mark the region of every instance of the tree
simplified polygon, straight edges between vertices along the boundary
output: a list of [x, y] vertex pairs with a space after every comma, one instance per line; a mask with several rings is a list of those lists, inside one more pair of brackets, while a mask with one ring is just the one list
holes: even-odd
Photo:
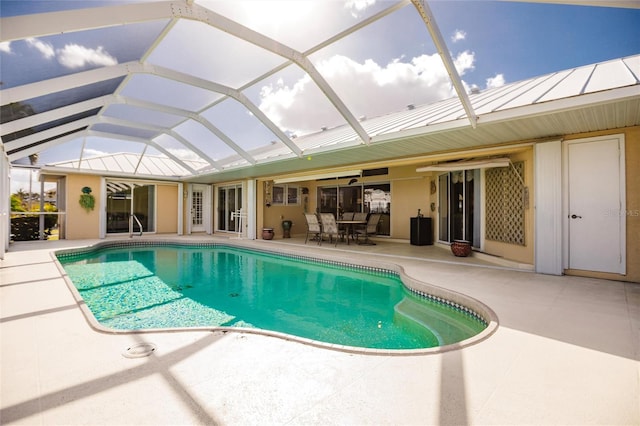
[[25, 210], [23, 206], [23, 198], [18, 194], [11, 194], [11, 199], [10, 197], [11, 203], [11, 211], [20, 212], [24, 212]]

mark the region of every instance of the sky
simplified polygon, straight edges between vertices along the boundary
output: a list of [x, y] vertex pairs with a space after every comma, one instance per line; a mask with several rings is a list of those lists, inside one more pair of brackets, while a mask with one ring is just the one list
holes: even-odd
[[[483, 90], [554, 72], [640, 53], [640, 9], [632, 9], [482, 1], [431, 1], [430, 5], [465, 88], [477, 87]], [[424, 104], [455, 96], [450, 80], [426, 29], [412, 5], [408, 5], [383, 19], [335, 43], [317, 50], [308, 58], [356, 117], [372, 117], [404, 109], [409, 104]], [[207, 79], [242, 92], [288, 135], [301, 135], [344, 124], [344, 120], [309, 76], [298, 67], [290, 66], [254, 84], [248, 83], [283, 62], [282, 58], [198, 22], [181, 20], [146, 58], [149, 62]], [[111, 28], [10, 42], [0, 42], [0, 68], [3, 89], [51, 77], [136, 60], [144, 55], [169, 21], [159, 21], [124, 27]], [[393, 4], [389, 1], [369, 0], [326, 1], [318, 2], [285, 0], [276, 2], [254, 1], [197, 1], [203, 5], [301, 52], [312, 48], [330, 36]], [[247, 151], [277, 138], [238, 102], [227, 100], [206, 110], [203, 114]], [[125, 95], [191, 110], [199, 110], [219, 98], [218, 94], [192, 92], [187, 88], [147, 75], [135, 75], [121, 91]], [[179, 139], [187, 140], [213, 160], [233, 153], [220, 139], [205, 136], [204, 126], [189, 120], [174, 129], [179, 137], [161, 137], [156, 141], [165, 149], [182, 159], [198, 159]], [[87, 138], [40, 153], [40, 163], [77, 159], [84, 145], [83, 157], [115, 152], [113, 139]], [[2, 17], [50, 10], [101, 5], [105, 2], [2, 0], [0, 10]], [[127, 119], [136, 114], [135, 110], [113, 106], [104, 113], [114, 118]], [[115, 144], [122, 150], [142, 152], [143, 144]], [[12, 191], [29, 186], [17, 173], [12, 182]], [[114, 126], [102, 125], [105, 131], [123, 132]], [[34, 105], [49, 103], [49, 99], [34, 100]], [[163, 155], [152, 147], [146, 154]], [[172, 122], [172, 117], [165, 116], [159, 122]], [[65, 94], [66, 100], [79, 94]]]

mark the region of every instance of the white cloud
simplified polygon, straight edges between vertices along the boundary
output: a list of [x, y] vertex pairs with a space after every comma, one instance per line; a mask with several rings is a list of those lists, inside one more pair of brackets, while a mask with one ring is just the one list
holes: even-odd
[[117, 64], [117, 60], [113, 57], [101, 46], [96, 49], [89, 48], [75, 44], [68, 44], [62, 49], [57, 49], [58, 59], [60, 64], [68, 68], [80, 68], [89, 65], [109, 66]]
[[457, 57], [453, 58], [454, 60], [454, 64], [460, 76], [464, 75], [466, 72], [474, 69], [475, 54], [473, 52], [465, 51], [460, 53]]
[[201, 157], [190, 149], [180, 148], [166, 148], [166, 152], [167, 151], [172, 154], [176, 157], [182, 160], [189, 160], [202, 161]]
[[456, 42], [467, 39], [466, 38], [466, 32], [462, 30], [456, 30], [452, 37], [451, 38], [452, 42], [456, 43]]
[[349, 10], [350, 10], [351, 14], [354, 18], [358, 18], [361, 14], [361, 13], [374, 4], [375, 4], [376, 0], [346, 0], [344, 7]]
[[32, 191], [35, 185], [39, 189], [39, 183], [35, 179], [36, 184], [34, 185], [34, 181], [33, 174], [36, 172], [31, 172], [31, 170], [24, 169], [12, 168], [10, 172], [10, 189], [12, 194], [18, 192], [20, 189], [28, 193], [30, 186], [29, 182], [31, 178], [31, 187]]
[[[409, 62], [404, 62], [398, 59], [382, 66], [370, 59], [360, 63], [344, 56], [337, 55], [316, 64], [317, 68], [355, 115], [372, 117], [403, 109], [409, 104], [423, 104], [455, 96], [450, 79], [438, 54], [417, 56]], [[325, 97], [315, 86], [307, 75], [288, 86], [282, 82], [262, 88], [260, 108], [277, 124], [286, 130], [300, 135], [317, 131], [323, 126], [331, 127], [344, 122], [333, 107], [329, 105]], [[475, 53], [464, 51], [454, 58], [458, 72], [462, 75], [473, 68]]]
[[505, 79], [503, 74], [498, 74], [494, 77], [486, 79], [486, 83], [487, 89], [489, 89], [503, 86], [505, 83]]
[[84, 159], [102, 156], [109, 154], [106, 152], [90, 148], [85, 148], [83, 152], [83, 157]]
[[[39, 179], [40, 172], [32, 169], [23, 169], [15, 167], [10, 169], [10, 193], [15, 194], [21, 191], [28, 193], [30, 189], [34, 193], [40, 193], [40, 188], [41, 190]], [[54, 189], [58, 188], [56, 184], [47, 182], [44, 186], [44, 190]], [[35, 206], [38, 203], [34, 203]]]
[[11, 42], [9, 41], [5, 41], [7, 42], [0, 42], [0, 52], [9, 53], [9, 54], [13, 53], [11, 47]]
[[55, 55], [54, 49], [52, 45], [48, 43], [43, 42], [36, 38], [27, 38], [26, 41], [29, 46], [34, 48], [42, 54], [45, 59], [52, 59]]

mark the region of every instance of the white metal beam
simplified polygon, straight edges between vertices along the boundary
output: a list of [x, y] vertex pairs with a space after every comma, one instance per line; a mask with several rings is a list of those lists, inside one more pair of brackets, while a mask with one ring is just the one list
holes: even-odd
[[500, 1], [516, 2], [539, 3], [560, 4], [579, 6], [592, 6], [618, 8], [625, 8], [640, 9], [640, 1], [636, 0], [497, 0]]
[[152, 146], [176, 162], [184, 168], [194, 174], [198, 173], [191, 167], [182, 160], [171, 153], [161, 146], [156, 143], [155, 141], [141, 138], [104, 132], [90, 130], [87, 132], [87, 136], [92, 136], [117, 140], [123, 140], [145, 144]]
[[9, 160], [14, 161], [19, 159], [28, 157], [29, 155], [43, 151], [43, 150], [57, 146], [78, 138], [82, 137], [89, 132], [85, 129], [84, 131], [71, 134], [56, 138], [44, 143], [35, 146], [22, 148], [22, 149], [9, 155]]
[[154, 141], [148, 141], [148, 144], [152, 146], [167, 156], [186, 169], [192, 173], [190, 174], [196, 175], [197, 173], [195, 169], [194, 169], [182, 160], [158, 144]]
[[75, 88], [94, 83], [120, 77], [125, 77], [130, 71], [128, 66], [138, 64], [138, 62], [129, 62], [112, 66], [104, 67], [91, 70], [40, 81], [10, 88], [0, 91], [0, 95], [3, 105], [16, 102], [20, 102], [48, 94]]
[[[364, 142], [368, 144], [370, 137], [360, 123], [304, 54], [197, 4], [192, 4], [182, 1], [133, 4], [100, 8], [92, 8], [27, 16], [31, 21], [22, 17], [3, 18], [0, 33], [0, 40], [7, 41], [16, 39], [119, 25], [124, 23], [139, 22], [161, 19], [183, 18], [200, 21], [292, 61], [304, 69], [329, 100]], [[294, 151], [299, 155], [302, 153]]]
[[172, 137], [206, 161], [216, 169], [221, 169], [216, 160], [213, 159], [197, 147], [192, 144], [183, 137], [171, 129], [144, 123], [132, 121], [124, 119], [120, 119], [103, 115], [99, 119], [99, 123], [104, 123], [131, 128], [153, 131], [159, 134], [162, 133]]
[[475, 128], [477, 123], [477, 119], [471, 103], [462, 83], [460, 76], [456, 69], [443, 37], [440, 31], [434, 16], [429, 7], [426, 0], [411, 0], [425, 23], [445, 66], [453, 85], [467, 115], [472, 127]]
[[50, 138], [54, 138], [60, 135], [80, 128], [89, 126], [96, 122], [96, 117], [88, 117], [59, 126], [39, 132], [25, 136], [21, 138], [10, 141], [4, 142], [5, 147], [8, 152], [28, 146]]
[[[177, 0], [139, 3], [81, 9], [77, 9], [55, 12], [7, 17], [0, 19], [0, 41], [8, 41], [32, 37], [36, 37], [108, 27], [130, 23], [143, 22], [181, 17], [193, 19], [198, 19], [194, 10], [198, 5], [189, 0], [185, 1]], [[501, 0], [499, 1], [563, 4], [589, 6], [598, 6], [618, 8], [640, 8], [640, 3], [636, 0]]]
[[[40, 167], [41, 172], [46, 173], [52, 173], [57, 175], [64, 174], [77, 174], [96, 175], [96, 171], [92, 170], [71, 168], [69, 167], [53, 166], [45, 166]], [[161, 181], [179, 183], [184, 177], [178, 176], [153, 175], [140, 173], [135, 175], [136, 179], [142, 179], [154, 182]], [[112, 171], [106, 171], [105, 175], [108, 175], [109, 178], [121, 178], [130, 180], [132, 176], [131, 173]]]
[[[23, 143], [11, 147], [4, 143], [6, 151], [14, 151], [16, 148], [21, 150], [13, 153], [8, 156], [10, 161], [14, 161], [21, 158], [24, 158], [30, 155], [59, 145], [81, 137], [91, 136], [110, 139], [130, 141], [152, 146], [173, 160], [188, 171], [195, 175], [197, 174], [196, 170], [154, 141], [141, 138], [104, 132], [100, 132], [91, 130], [85, 130], [85, 131], [56, 138], [42, 144], [36, 146], [20, 149], [21, 146], [28, 146]], [[93, 117], [87, 121], [98, 121]], [[22, 137], [19, 141], [24, 142]]]
[[250, 112], [268, 128], [299, 157], [303, 155], [299, 147], [252, 102], [241, 92], [233, 88], [216, 83], [163, 67], [146, 64], [140, 64], [139, 70], [134, 71], [149, 73], [184, 83], [193, 86], [224, 94], [236, 100], [246, 107]]
[[[138, 62], [129, 62], [109, 67], [105, 67], [37, 82], [3, 90], [0, 94], [4, 103], [18, 102], [44, 95], [56, 91], [62, 91], [117, 77], [122, 77], [135, 73], [148, 73], [226, 95], [235, 99], [243, 105], [297, 155], [301, 158], [302, 152], [292, 140], [283, 132], [254, 104], [241, 92], [226, 86], [166, 68], [152, 65], [142, 64]], [[207, 121], [204, 125], [210, 130], [215, 129], [214, 133], [235, 150], [250, 163], [255, 164], [255, 159], [217, 128]], [[40, 124], [47, 122], [46, 116], [37, 115], [30, 119], [30, 123]]]
[[132, 98], [120, 95], [116, 95], [114, 103], [122, 103], [140, 108], [152, 110], [191, 119], [200, 123], [220, 139], [227, 145], [252, 164], [256, 163], [256, 159], [238, 145], [228, 136], [208, 120], [197, 113], [187, 110]]
[[[5, 135], [59, 119], [88, 110], [105, 106], [115, 103], [123, 103], [193, 119], [199, 122], [249, 162], [255, 164], [256, 160], [219, 129], [207, 120], [196, 113], [189, 111], [145, 101], [138, 100], [116, 95], [107, 95], [87, 100], [23, 118], [6, 123], [0, 128], [0, 134]], [[34, 83], [10, 90], [8, 97], [28, 99], [46, 94], [46, 88], [44, 84]], [[65, 90], [76, 87], [87, 81], [86, 77], [92, 75], [97, 78], [105, 74], [89, 71], [83, 74], [85, 78], [73, 79], [62, 77], [54, 79], [52, 86]], [[5, 99], [5, 94], [3, 90], [1, 98]], [[130, 63], [129, 65], [137, 65], [137, 63]], [[119, 65], [119, 69], [125, 69]]]
[[69, 105], [52, 110], [18, 119], [7, 123], [3, 123], [0, 129], [0, 134], [2, 136], [22, 130], [38, 126], [39, 125], [61, 119], [86, 111], [104, 106], [107, 101], [112, 98], [112, 94], [99, 97]]
[[76, 9], [38, 14], [22, 15], [2, 18], [0, 28], [0, 41], [8, 41], [33, 37], [41, 37], [49, 35], [81, 31], [114, 26], [124, 24], [172, 18], [172, 7], [177, 6], [184, 2], [164, 2], [142, 3], [80, 9]]
[[268, 51], [290, 60], [302, 68], [311, 78], [343, 117], [359, 136], [364, 143], [369, 144], [370, 137], [357, 119], [307, 57], [302, 53], [260, 33], [244, 26], [224, 16], [198, 5], [194, 5], [192, 15], [186, 12], [182, 12], [182, 17], [201, 21]]

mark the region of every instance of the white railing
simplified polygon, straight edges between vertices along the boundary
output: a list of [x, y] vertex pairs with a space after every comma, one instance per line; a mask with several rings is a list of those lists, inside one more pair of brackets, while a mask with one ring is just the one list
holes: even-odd
[[135, 220], [140, 229], [139, 236], [143, 236], [143, 228], [141, 223], [135, 214], [131, 214], [130, 217], [129, 229], [130, 231], [130, 238], [133, 238], [133, 233], [134, 235], [133, 228], [133, 221]]
[[236, 227], [238, 234], [238, 239], [241, 239], [242, 237], [244, 222], [247, 218], [247, 215], [242, 208], [241, 209], [231, 212], [231, 218], [230, 216], [231, 221], [234, 221], [237, 217], [238, 219], [238, 223], [237, 221]]

